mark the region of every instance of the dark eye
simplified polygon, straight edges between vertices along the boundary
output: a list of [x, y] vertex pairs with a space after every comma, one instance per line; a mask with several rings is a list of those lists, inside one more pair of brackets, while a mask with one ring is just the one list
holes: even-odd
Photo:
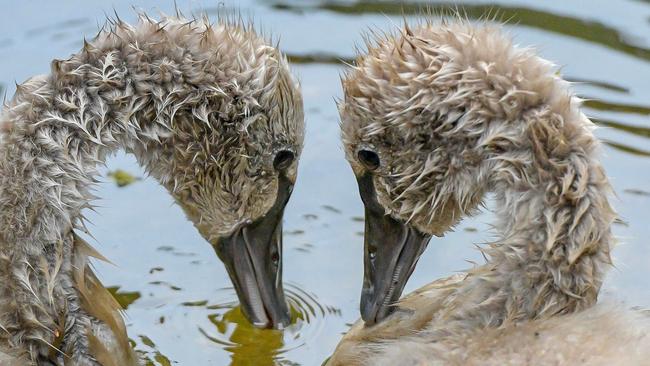
[[287, 169], [291, 165], [295, 158], [295, 156], [293, 152], [286, 150], [282, 150], [277, 153], [274, 159], [273, 164], [274, 168], [279, 171]]
[[358, 153], [358, 158], [362, 165], [369, 170], [374, 170], [378, 168], [380, 164], [380, 160], [378, 155], [374, 152], [369, 150], [360, 150]]

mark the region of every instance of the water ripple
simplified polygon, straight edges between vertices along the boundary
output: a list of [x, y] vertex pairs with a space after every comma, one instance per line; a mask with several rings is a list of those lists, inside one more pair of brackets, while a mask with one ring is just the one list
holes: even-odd
[[[243, 315], [237, 301], [229, 301], [205, 307], [213, 311], [207, 316], [211, 327], [199, 327], [200, 333], [206, 338], [231, 353], [232, 364], [256, 364], [264, 365], [269, 364], [291, 365], [291, 362], [282, 356], [287, 352], [311, 343], [321, 332], [328, 316], [340, 316], [340, 310], [321, 304], [314, 295], [304, 290], [295, 283], [285, 283], [285, 295], [289, 304], [292, 321], [290, 325], [283, 330], [261, 329], [253, 327]], [[230, 298], [236, 298], [234, 289], [226, 288]]]

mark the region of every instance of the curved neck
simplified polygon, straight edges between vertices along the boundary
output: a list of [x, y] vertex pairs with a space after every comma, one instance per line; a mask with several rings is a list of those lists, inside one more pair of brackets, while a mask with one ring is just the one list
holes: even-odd
[[156, 110], [154, 94], [138, 94], [139, 84], [130, 76], [137, 65], [129, 65], [129, 60], [120, 59], [119, 52], [109, 49], [99, 50], [87, 45], [85, 50], [65, 61], [53, 61], [51, 75], [33, 78], [17, 87], [16, 95], [5, 109], [0, 121], [3, 131], [0, 153], [0, 225], [4, 241], [9, 244], [19, 242], [31, 243], [35, 249], [61, 240], [61, 234], [82, 225], [81, 211], [90, 206], [89, 201], [94, 198], [91, 191], [98, 164], [103, 164], [107, 155], [120, 148], [135, 154], [144, 165], [152, 163], [144, 158], [142, 152], [149, 150], [147, 156], [156, 156], [151, 150], [160, 144], [160, 139], [169, 134], [168, 124], [159, 121], [168, 117], [167, 111]]
[[[112, 333], [119, 340], [127, 340], [118, 312], [95, 295], [102, 287], [86, 266], [86, 258], [97, 254], [74, 235], [74, 228], [84, 230], [82, 211], [91, 206], [97, 166], [103, 164], [108, 155], [119, 149], [133, 153], [147, 172], [173, 193], [177, 193], [190, 170], [198, 169], [197, 157], [218, 162], [210, 152], [212, 145], [218, 145], [222, 140], [208, 142], [204, 138], [215, 120], [230, 128], [242, 119], [272, 105], [272, 117], [285, 106], [277, 107], [275, 89], [285, 87], [284, 64], [276, 49], [269, 46], [250, 29], [237, 24], [213, 26], [208, 22], [169, 18], [156, 22], [144, 16], [135, 27], [119, 22], [102, 31], [93, 42], [66, 60], [52, 62], [51, 75], [33, 78], [18, 86], [14, 98], [6, 105], [0, 118], [0, 292], [6, 295], [0, 298], [0, 349], [5, 345], [28, 353], [34, 361], [53, 352], [62, 357], [56, 346], [62, 344], [80, 357], [97, 354], [97, 346], [111, 346], [106, 333]], [[102, 324], [112, 329], [94, 340], [88, 330], [101, 328]], [[179, 162], [188, 169], [180, 173]], [[129, 342], [120, 342], [124, 351]]]
[[[64, 61], [53, 61], [51, 75], [32, 78], [18, 87], [14, 97], [5, 107], [0, 120], [0, 288], [4, 296], [0, 301], [0, 323], [4, 331], [0, 337], [0, 348], [7, 345], [21, 355], [26, 354], [34, 361], [46, 356], [56, 357], [95, 354], [89, 329], [106, 329], [96, 320], [100, 318], [111, 331], [102, 333], [103, 346], [129, 355], [130, 350], [117, 308], [101, 285], [86, 286], [98, 283], [86, 265], [86, 255], [94, 255], [73, 235], [72, 228], [85, 230], [82, 213], [84, 208], [89, 208], [98, 165], [103, 164], [107, 155], [120, 148], [135, 154], [141, 163], [164, 184], [166, 178], [156, 161], [165, 151], [165, 138], [170, 136], [170, 124], [175, 110], [164, 104], [164, 97], [173, 92], [152, 74], [160, 71], [164, 64], [156, 68], [156, 60], [151, 60], [149, 74], [143, 73], [137, 59], [132, 57], [122, 58], [120, 50], [130, 41], [105, 32], [94, 43], [102, 46], [94, 47], [87, 44], [81, 52]], [[101, 298], [100, 307], [88, 306], [89, 293], [94, 301]]]
[[469, 271], [465, 280], [460, 283], [452, 301], [455, 305], [446, 314], [462, 322], [463, 327], [499, 326], [506, 323], [539, 318], [576, 311], [588, 307], [595, 302], [606, 271], [611, 264], [610, 252], [613, 242], [611, 227], [615, 214], [608, 201], [611, 189], [602, 167], [596, 157], [597, 143], [590, 130], [591, 123], [579, 112], [562, 115], [552, 111], [548, 106], [526, 112], [522, 120], [524, 127], [521, 146], [513, 146], [493, 157], [491, 189], [495, 193], [498, 239], [482, 250], [488, 259], [487, 263]]

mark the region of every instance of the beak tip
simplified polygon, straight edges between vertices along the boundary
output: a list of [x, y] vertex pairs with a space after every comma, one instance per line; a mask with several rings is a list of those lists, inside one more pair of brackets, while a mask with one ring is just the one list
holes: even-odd
[[376, 323], [375, 319], [371, 319], [373, 318], [365, 320], [364, 318], [364, 323], [365, 327], [370, 327], [376, 324]]
[[265, 329], [270, 328], [270, 323], [268, 322], [255, 322], [251, 321], [251, 324], [255, 327], [261, 329]]
[[364, 322], [366, 327], [372, 326], [381, 322], [392, 315], [392, 314], [398, 310], [398, 307], [394, 305], [390, 305], [388, 306], [378, 306], [373, 308], [371, 307], [361, 309], [361, 317]]
[[282, 330], [291, 325], [291, 316], [288, 307], [281, 307], [278, 309], [276, 309], [276, 312], [274, 312], [269, 321], [266, 328], [280, 330]]
[[361, 317], [367, 327], [375, 324], [376, 322], [376, 318], [377, 312], [372, 309], [367, 307], [363, 307], [363, 305], [362, 304], [361, 313]]

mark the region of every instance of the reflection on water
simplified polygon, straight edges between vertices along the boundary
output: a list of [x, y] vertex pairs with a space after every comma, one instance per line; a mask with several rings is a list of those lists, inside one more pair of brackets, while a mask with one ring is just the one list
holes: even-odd
[[174, 291], [179, 291], [183, 289], [166, 281], [152, 281], [148, 283], [151, 285], [154, 285], [163, 286], [168, 288]]
[[[242, 313], [237, 301], [229, 301], [212, 305], [206, 300], [188, 301], [182, 302], [180, 306], [202, 308], [208, 311], [207, 319], [210, 326], [202, 325], [198, 327], [200, 333], [207, 339], [231, 354], [231, 366], [266, 366], [281, 365], [292, 366], [300, 365], [284, 357], [285, 353], [313, 341], [318, 335], [328, 317], [342, 315], [339, 308], [322, 305], [314, 295], [291, 283], [285, 283], [285, 291], [291, 315], [291, 324], [283, 330], [257, 328], [251, 325]], [[136, 340], [131, 340], [132, 346], [146, 366], [166, 366], [175, 363], [162, 353], [154, 341], [147, 335], [139, 334]], [[141, 297], [141, 293], [120, 291], [120, 287], [115, 286], [107, 288], [125, 310]], [[233, 288], [222, 289], [230, 299], [236, 296]], [[165, 317], [161, 316], [158, 321], [161, 325], [165, 323]]]
[[121, 169], [115, 169], [117, 170], [107, 172], [107, 176], [113, 180], [118, 187], [124, 187], [134, 183], [142, 178], [135, 176], [128, 172]]
[[207, 338], [216, 343], [224, 346], [224, 349], [231, 353], [232, 365], [251, 365], [270, 366], [274, 365], [280, 350], [284, 347], [283, 332], [279, 330], [268, 330], [258, 329], [250, 325], [241, 312], [239, 306], [230, 308], [227, 312], [222, 314], [218, 313], [210, 314], [208, 318], [218, 332], [220, 336], [227, 338], [227, 341], [211, 336], [201, 327], [201, 331]]
[[579, 78], [568, 76], [564, 76], [564, 79], [570, 82], [577, 84], [584, 84], [611, 91], [627, 94], [631, 91], [628, 88], [609, 82], [594, 80], [583, 78]]
[[635, 195], [640, 196], [650, 197], [650, 192], [644, 190], [638, 189], [625, 189], [624, 192], [626, 193]]
[[650, 151], [648, 150], [633, 147], [612, 141], [606, 139], [602, 139], [603, 143], [610, 147], [621, 151], [630, 154], [643, 157], [650, 157]]
[[595, 98], [582, 97], [585, 99], [584, 104], [587, 107], [592, 109], [604, 111], [619, 112], [637, 114], [646, 115], [650, 115], [650, 107], [641, 105], [630, 104], [611, 102], [606, 101]]
[[[231, 353], [231, 366], [250, 366], [299, 365], [283, 357], [284, 353], [301, 346], [311, 341], [319, 334], [322, 323], [331, 315], [340, 316], [340, 310], [334, 307], [325, 306], [319, 303], [315, 296], [301, 289], [297, 285], [290, 283], [285, 283], [285, 291], [291, 314], [291, 324], [283, 330], [267, 329], [260, 329], [253, 326], [246, 320], [237, 302], [230, 302], [214, 305], [207, 305], [207, 301], [194, 301], [191, 306], [205, 306], [206, 309], [213, 310], [207, 317], [212, 326], [208, 328], [200, 326], [199, 330], [206, 338]], [[226, 289], [231, 292], [235, 290]]]
[[125, 310], [134, 302], [141, 297], [141, 293], [136, 291], [132, 292], [120, 291], [120, 286], [115, 286], [111, 287], [107, 287], [107, 289], [111, 295], [112, 295], [124, 310]]
[[299, 54], [286, 53], [287, 58], [291, 63], [296, 64], [343, 64], [354, 65], [354, 59], [328, 53], [321, 52], [317, 52], [317, 53]]
[[618, 130], [633, 134], [642, 137], [650, 138], [650, 127], [627, 125], [623, 123], [599, 118], [594, 118], [593, 121], [597, 124], [603, 126], [614, 128]]
[[[168, 357], [162, 354], [153, 341], [147, 335], [138, 335], [139, 343], [132, 339], [130, 339], [131, 346], [145, 366], [171, 366], [172, 363]], [[121, 291], [119, 286], [106, 287], [109, 292], [116, 300], [125, 311], [131, 304], [142, 297], [141, 293], [135, 291], [133, 292]], [[164, 323], [164, 317], [161, 317], [159, 322]]]
[[155, 343], [147, 336], [143, 335], [139, 335], [139, 344], [143, 345], [144, 349], [139, 348], [132, 339], [131, 342], [133, 346], [141, 361], [143, 361], [145, 366], [172, 366], [172, 361], [166, 356], [159, 351]]
[[646, 60], [650, 60], [650, 49], [641, 47], [628, 42], [629, 38], [617, 30], [598, 22], [560, 15], [540, 10], [523, 7], [511, 7], [498, 4], [483, 4], [436, 2], [394, 2], [359, 1], [350, 3], [335, 3], [325, 2], [313, 7], [279, 2], [273, 5], [274, 9], [289, 11], [322, 10], [351, 15], [358, 15], [371, 13], [393, 15], [418, 15], [424, 13], [428, 13], [436, 15], [451, 15], [460, 14], [471, 19], [479, 19], [492, 18], [541, 29], [591, 42]]

